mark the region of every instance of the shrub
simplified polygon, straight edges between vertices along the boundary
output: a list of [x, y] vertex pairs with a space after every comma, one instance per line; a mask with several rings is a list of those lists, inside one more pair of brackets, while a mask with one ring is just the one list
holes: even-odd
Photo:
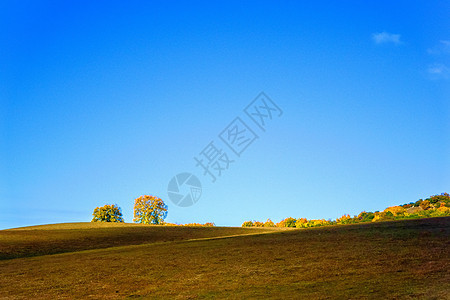
[[287, 218], [284, 221], [285, 227], [295, 227], [296, 219], [295, 219], [291, 217]]
[[246, 221], [240, 226], [243, 227], [253, 227], [253, 222], [251, 221]]
[[309, 220], [308, 225], [309, 223], [309, 227], [317, 227], [331, 225], [331, 221], [328, 221], [324, 219], [318, 219], [314, 220]]
[[414, 203], [414, 207], [416, 207], [420, 206], [421, 202], [422, 204], [423, 199], [420, 199]]
[[395, 216], [399, 215], [404, 214], [405, 210], [406, 209], [401, 206], [393, 206], [385, 209], [384, 212], [389, 212], [394, 216]]
[[389, 207], [383, 211], [367, 212], [363, 211], [357, 216], [352, 217], [348, 214], [345, 214], [334, 221], [322, 219], [312, 220], [308, 220], [305, 218], [301, 218], [295, 219], [291, 217], [282, 220], [275, 225], [269, 218], [265, 223], [255, 221], [248, 221], [243, 223], [241, 227], [263, 227], [271, 227], [275, 226], [280, 227], [289, 227], [304, 228], [322, 226], [326, 226], [338, 224], [347, 224], [363, 222], [372, 222], [405, 219], [424, 218], [431, 217], [446, 216], [450, 215], [450, 196], [447, 192], [440, 195], [435, 195], [430, 197], [425, 200], [421, 199], [417, 201], [402, 205]]
[[426, 200], [425, 200], [421, 202], [419, 206], [424, 210], [426, 210], [430, 208], [431, 208], [430, 201]]
[[264, 223], [263, 222], [255, 221], [253, 223], [254, 228], [255, 227], [263, 227], [264, 225]]
[[450, 201], [450, 194], [446, 193], [443, 193], [439, 195], [434, 195], [426, 199], [427, 200], [432, 204], [439, 202], [449, 203]]
[[341, 217], [336, 219], [336, 223], [339, 224], [349, 224], [354, 223], [353, 219], [351, 218], [349, 214], [345, 215], [345, 214]]
[[303, 228], [308, 227], [308, 220], [305, 218], [300, 218], [296, 220], [296, 224], [295, 222], [297, 228]]
[[366, 212], [365, 211], [361, 212], [358, 216], [359, 221], [362, 222], [368, 222], [372, 221], [372, 220], [374, 217], [374, 213], [370, 212]]
[[273, 221], [269, 219], [268, 218], [266, 222], [265, 222], [263, 226], [266, 227], [275, 227], [275, 225]]
[[187, 226], [204, 227], [212, 227], [216, 225], [213, 223], [207, 223], [203, 224], [199, 223], [186, 223], [188, 224], [177, 225], [180, 226]]

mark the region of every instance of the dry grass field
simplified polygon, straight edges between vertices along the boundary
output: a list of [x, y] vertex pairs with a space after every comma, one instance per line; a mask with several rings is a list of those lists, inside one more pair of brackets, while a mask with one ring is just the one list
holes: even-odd
[[336, 226], [308, 229], [233, 228], [217, 227], [213, 228], [154, 226], [127, 224], [101, 224], [81, 223], [40, 226], [0, 231], [0, 299], [99, 299], [134, 298], [178, 299], [217, 298], [258, 299], [265, 298], [294, 299], [450, 299], [450, 217], [428, 219]]
[[173, 241], [238, 235], [258, 233], [272, 231], [275, 229], [265, 228], [256, 228], [252, 229], [236, 227], [208, 227], [166, 226], [155, 226], [130, 223], [62, 223], [58, 224], [25, 227], [0, 231], [0, 260], [4, 259], [62, 253], [93, 249], [97, 249], [120, 246], [145, 244], [161, 242], [169, 242]]

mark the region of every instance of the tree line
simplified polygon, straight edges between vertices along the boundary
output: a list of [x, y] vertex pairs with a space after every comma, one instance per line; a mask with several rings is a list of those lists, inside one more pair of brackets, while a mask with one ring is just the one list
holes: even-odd
[[[164, 221], [168, 212], [168, 207], [161, 198], [149, 195], [144, 195], [134, 199], [134, 216], [133, 221], [137, 223], [159, 225], [184, 226], [207, 226], [205, 227], [215, 226], [215, 223], [207, 223], [203, 224], [197, 223], [181, 224], [168, 223]], [[93, 212], [93, 218], [91, 222], [112, 222], [123, 223], [124, 221], [121, 208], [115, 204], [108, 204], [101, 207], [96, 207]]]
[[[427, 198], [401, 205], [388, 207], [383, 211], [368, 212], [364, 211], [352, 217], [348, 213], [334, 220], [297, 218], [289, 217], [284, 219], [277, 223], [269, 219], [265, 222], [255, 221], [245, 221], [241, 227], [286, 227], [305, 228], [334, 225], [384, 221], [407, 219], [411, 219], [435, 217], [450, 216], [450, 196], [447, 192], [439, 195], [434, 195]], [[210, 222], [203, 224], [198, 223], [180, 224], [168, 223], [164, 221], [168, 212], [168, 208], [163, 200], [157, 197], [148, 195], [144, 195], [134, 199], [134, 216], [133, 221], [137, 223], [159, 225], [186, 226], [215, 226], [215, 224]], [[108, 204], [101, 207], [97, 207], [94, 209], [92, 222], [116, 222], [120, 223], [124, 222], [121, 208], [115, 204]]]
[[439, 195], [434, 195], [426, 199], [419, 199], [418, 201], [396, 206], [392, 206], [387, 208], [383, 211], [368, 212], [364, 211], [352, 217], [348, 213], [334, 220], [316, 219], [297, 218], [289, 217], [284, 219], [277, 223], [275, 223], [269, 219], [265, 222], [255, 221], [245, 221], [242, 225], [242, 227], [286, 227], [305, 228], [325, 226], [344, 224], [351, 224], [369, 222], [388, 221], [406, 219], [413, 219], [435, 217], [450, 216], [450, 195], [447, 193], [443, 193]]

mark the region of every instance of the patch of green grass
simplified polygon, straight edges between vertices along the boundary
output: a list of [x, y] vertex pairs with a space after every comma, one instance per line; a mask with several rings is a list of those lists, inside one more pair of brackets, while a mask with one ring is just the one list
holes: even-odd
[[[242, 231], [241, 234], [258, 233], [268, 233], [228, 237], [194, 240], [180, 239], [161, 243], [124, 245], [108, 248], [34, 257], [11, 259], [0, 261], [0, 295], [6, 298], [134, 298], [188, 299], [199, 298], [257, 298], [320, 299], [327, 298], [350, 299], [380, 299], [407, 298], [448, 299], [450, 295], [450, 265], [449, 228], [450, 218], [427, 219], [326, 227], [310, 229], [259, 231]], [[162, 227], [151, 227], [155, 230], [167, 230]], [[211, 228], [223, 233], [227, 229]], [[179, 226], [180, 231], [191, 229]]]

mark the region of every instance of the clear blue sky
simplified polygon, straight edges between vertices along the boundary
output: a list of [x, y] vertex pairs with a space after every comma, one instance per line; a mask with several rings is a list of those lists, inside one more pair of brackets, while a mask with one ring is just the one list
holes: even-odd
[[[62, 1], [2, 1], [0, 9], [0, 228], [59, 222], [90, 221], [94, 207], [115, 202], [123, 209], [125, 221], [132, 222], [133, 199], [147, 193], [161, 197], [169, 206], [168, 222], [214, 222], [218, 225], [238, 225], [249, 219], [280, 221], [284, 217], [335, 218], [345, 213], [356, 214], [363, 210], [375, 211], [450, 190], [450, 3], [446, 1], [344, 1], [336, 5], [325, 1], [221, 1], [192, 2], [181, 4], [177, 1]], [[259, 137], [213, 184], [192, 159], [211, 141], [220, 145], [219, 134], [236, 116], [253, 126], [242, 111], [262, 90], [283, 110], [283, 115], [270, 121], [265, 132], [253, 127]], [[185, 208], [175, 206], [167, 197], [167, 183], [179, 172], [192, 172], [202, 181], [203, 195], [195, 205]]]

